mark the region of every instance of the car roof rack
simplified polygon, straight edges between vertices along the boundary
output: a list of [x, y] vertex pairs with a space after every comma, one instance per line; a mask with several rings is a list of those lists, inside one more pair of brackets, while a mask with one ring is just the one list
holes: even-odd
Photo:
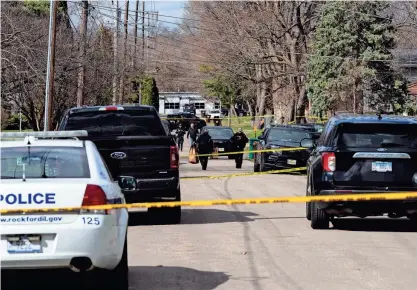
[[34, 138], [43, 139], [53, 139], [57, 138], [61, 139], [66, 138], [72, 139], [79, 140], [78, 137], [87, 137], [89, 133], [85, 130], [75, 130], [73, 131], [48, 131], [26, 132], [0, 132], [0, 139], [13, 139], [13, 140], [18, 139]]

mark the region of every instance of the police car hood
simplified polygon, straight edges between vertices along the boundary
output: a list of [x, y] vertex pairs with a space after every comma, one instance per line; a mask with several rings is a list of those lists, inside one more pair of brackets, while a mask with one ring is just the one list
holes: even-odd
[[1, 180], [0, 193], [0, 209], [41, 209], [71, 207], [79, 207], [82, 205], [85, 191], [87, 185], [90, 180], [88, 179], [27, 179], [26, 181], [22, 181], [22, 179], [15, 179], [11, 180]]

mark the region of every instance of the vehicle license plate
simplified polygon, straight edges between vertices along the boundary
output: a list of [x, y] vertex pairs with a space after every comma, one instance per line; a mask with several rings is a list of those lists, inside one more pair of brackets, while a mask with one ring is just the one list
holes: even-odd
[[379, 172], [392, 172], [392, 162], [382, 162], [378, 161], [376, 162], [372, 162], [372, 171]]
[[225, 149], [223, 148], [218, 148], [218, 151], [221, 152], [225, 151]]
[[288, 159], [287, 162], [287, 164], [292, 165], [296, 165], [296, 160], [294, 160]]
[[41, 251], [41, 242], [39, 241], [30, 241], [24, 236], [20, 236], [20, 240], [16, 241], [7, 241], [7, 249], [9, 253], [40, 253]]

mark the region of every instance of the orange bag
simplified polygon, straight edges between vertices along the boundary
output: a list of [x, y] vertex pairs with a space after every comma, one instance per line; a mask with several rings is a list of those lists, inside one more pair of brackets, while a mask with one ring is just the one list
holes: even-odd
[[190, 148], [189, 155], [189, 163], [194, 164], [198, 164], [199, 161], [198, 158], [196, 150], [196, 149], [194, 146]]

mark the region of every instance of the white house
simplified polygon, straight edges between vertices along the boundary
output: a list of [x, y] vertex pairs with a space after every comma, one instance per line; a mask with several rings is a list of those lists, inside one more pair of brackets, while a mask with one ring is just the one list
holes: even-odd
[[173, 114], [181, 112], [184, 110], [184, 105], [189, 104], [194, 104], [196, 109], [196, 114], [199, 115], [201, 114], [201, 110], [209, 111], [215, 109], [220, 109], [220, 102], [212, 101], [207, 98], [205, 98], [196, 92], [159, 92], [159, 113], [164, 115], [169, 114]]

